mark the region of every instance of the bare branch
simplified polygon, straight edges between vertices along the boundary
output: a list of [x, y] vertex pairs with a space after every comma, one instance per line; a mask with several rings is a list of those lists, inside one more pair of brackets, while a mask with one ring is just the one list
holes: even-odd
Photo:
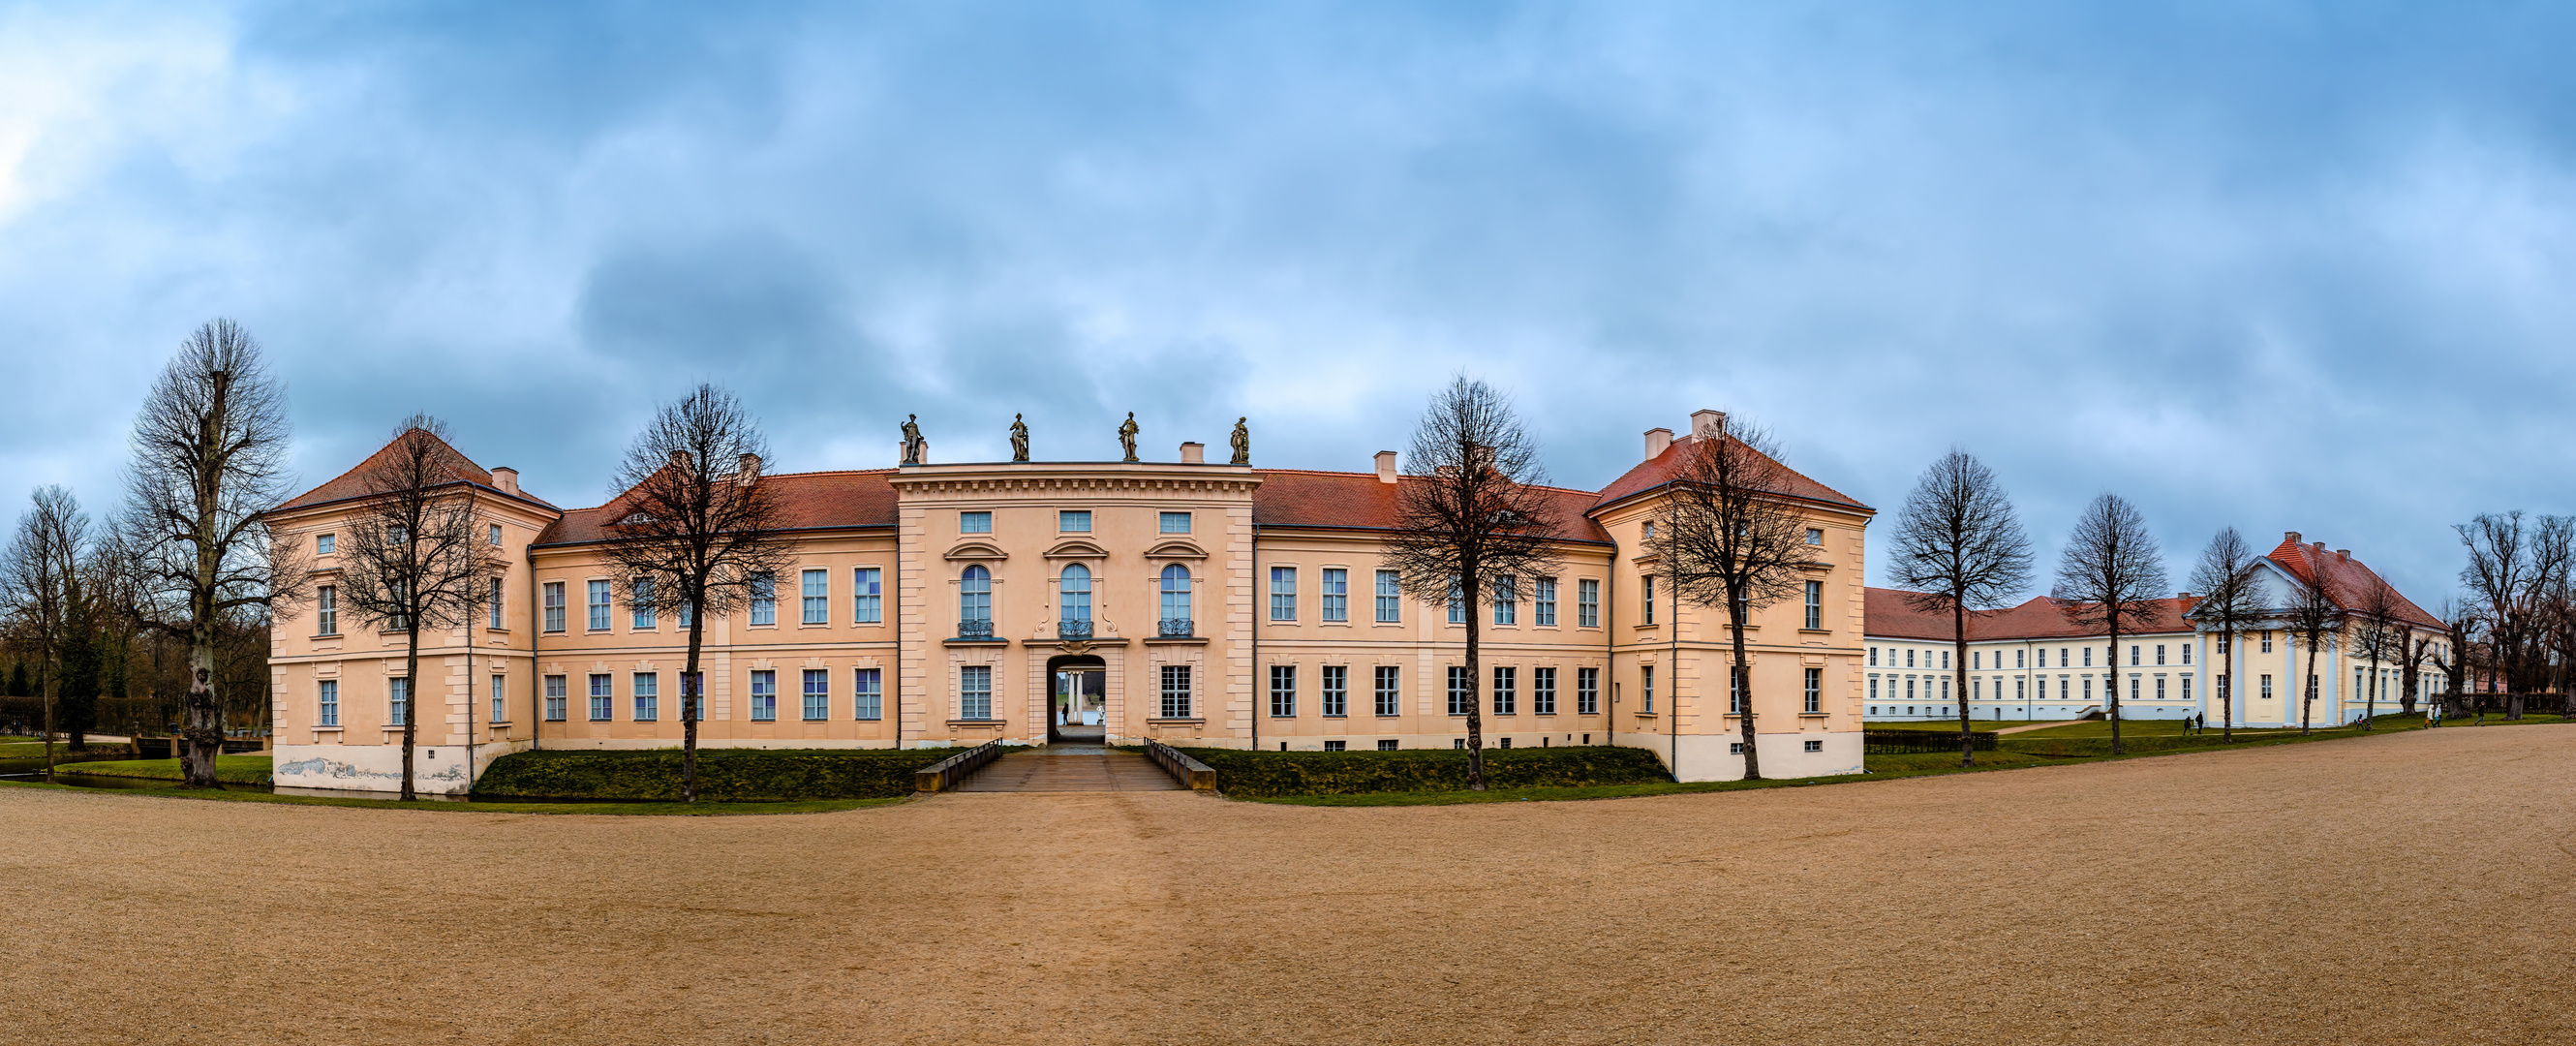
[[[1907, 500], [1899, 518], [1890, 575], [1915, 611], [1950, 616], [1957, 664], [1968, 665], [1968, 617], [1973, 612], [2001, 608], [2030, 584], [2033, 564], [2032, 548], [2007, 493], [1990, 469], [1973, 456], [1954, 448], [1927, 468]], [[1962, 686], [1958, 692], [1962, 765], [1973, 765], [1973, 742], [1968, 691]]]
[[[2147, 616], [2153, 601], [2163, 596], [2167, 585], [2160, 549], [2136, 506], [2108, 492], [2098, 495], [2079, 518], [2065, 550], [2058, 575], [2058, 597], [2063, 614], [2080, 626], [2103, 629], [2108, 638], [2108, 664], [2116, 665], [2118, 642], [2124, 622]], [[2115, 755], [2122, 751], [2117, 674], [2112, 671], [2107, 695]]]

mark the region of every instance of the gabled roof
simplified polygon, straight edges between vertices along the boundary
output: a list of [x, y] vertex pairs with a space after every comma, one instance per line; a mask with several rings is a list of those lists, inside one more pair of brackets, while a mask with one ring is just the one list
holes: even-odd
[[[1678, 477], [1693, 450], [1705, 437], [1693, 435], [1675, 439], [1662, 453], [1632, 468], [1602, 490], [1587, 511], [1596, 511], [1624, 499], [1650, 490]], [[1875, 510], [1782, 464], [1781, 469], [1788, 478], [1785, 489], [1775, 492], [1794, 498], [1846, 507], [1866, 512]]]
[[2357, 611], [2364, 606], [2375, 589], [2385, 588], [2394, 598], [2399, 619], [2423, 627], [2438, 629], [2443, 627], [2439, 620], [2405, 597], [2359, 560], [2339, 552], [2325, 550], [2322, 542], [2303, 544], [2285, 535], [2285, 540], [2265, 557], [2303, 584], [2321, 585], [2327, 598], [2345, 611]]
[[[865, 470], [762, 475], [760, 482], [774, 485], [783, 508], [784, 525], [791, 530], [890, 527], [897, 521], [895, 490], [889, 480], [894, 470]], [[623, 495], [599, 507], [568, 511], [535, 540], [538, 545], [587, 543], [608, 539], [607, 526], [626, 512]]]
[[[1402, 485], [1425, 481], [1419, 477], [1400, 477], [1397, 483], [1384, 483], [1375, 472], [1358, 473], [1256, 469], [1264, 481], [1254, 490], [1254, 521], [1256, 526], [1337, 529], [1390, 530], [1399, 525], [1398, 492]], [[1595, 497], [1590, 492], [1542, 486], [1556, 507], [1562, 540], [1609, 544], [1612, 536], [1586, 514]]]
[[[2043, 595], [2003, 610], [1972, 612], [1969, 616], [1969, 639], [1977, 642], [2100, 637], [2103, 630], [2073, 623], [2059, 601]], [[1908, 604], [1904, 590], [1874, 587], [1865, 589], [1865, 635], [1869, 637], [1949, 642], [1952, 625], [1946, 614], [1917, 612]], [[2123, 635], [2193, 631], [2183, 617], [2199, 602], [2195, 597], [2151, 600], [2143, 617], [2131, 622], [2124, 616]]]
[[278, 506], [279, 512], [368, 496], [373, 493], [366, 480], [367, 474], [382, 463], [390, 461], [402, 439], [414, 433], [431, 441], [449, 466], [460, 478], [500, 496], [512, 498], [552, 510], [557, 507], [526, 492], [511, 493], [499, 490], [490, 472], [475, 463], [449, 444], [424, 430], [412, 429], [393, 439], [350, 470]]

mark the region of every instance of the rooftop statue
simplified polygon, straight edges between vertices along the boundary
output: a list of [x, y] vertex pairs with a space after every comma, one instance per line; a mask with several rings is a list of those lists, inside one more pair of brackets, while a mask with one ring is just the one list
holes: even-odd
[[1029, 433], [1021, 414], [1015, 413], [1014, 421], [1010, 429], [1010, 441], [1013, 451], [1012, 462], [1025, 462], [1029, 460]]
[[917, 414], [911, 414], [901, 426], [902, 437], [901, 448], [901, 465], [921, 465], [926, 463], [927, 444], [917, 423]]
[[1131, 411], [1118, 430], [1118, 435], [1124, 451], [1124, 462], [1137, 462], [1136, 442], [1139, 429]]
[[1230, 438], [1232, 450], [1231, 464], [1240, 465], [1248, 465], [1250, 452], [1247, 418], [1240, 416]]

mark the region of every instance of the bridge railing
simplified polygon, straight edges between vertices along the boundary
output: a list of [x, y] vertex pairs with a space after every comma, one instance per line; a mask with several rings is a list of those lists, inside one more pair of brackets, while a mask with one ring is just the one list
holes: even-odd
[[975, 772], [994, 761], [1001, 753], [1000, 742], [989, 741], [916, 772], [916, 791], [923, 793], [934, 793], [953, 790]]
[[1216, 787], [1216, 775], [1212, 768], [1188, 755], [1158, 741], [1149, 739], [1145, 742], [1146, 756], [1182, 784], [1195, 791], [1213, 791]]

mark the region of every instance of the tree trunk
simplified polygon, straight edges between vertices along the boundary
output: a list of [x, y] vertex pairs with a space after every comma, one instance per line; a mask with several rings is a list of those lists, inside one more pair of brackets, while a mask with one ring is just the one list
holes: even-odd
[[2303, 689], [2301, 724], [2302, 737], [2309, 734], [2312, 705], [2318, 688], [2318, 682], [2315, 672], [2316, 651], [2314, 643], [2308, 644], [2306, 670]]
[[1467, 718], [1468, 786], [1471, 791], [1483, 791], [1487, 789], [1482, 760], [1481, 716], [1482, 690], [1480, 667], [1479, 588], [1472, 568], [1462, 575], [1461, 595], [1466, 611], [1466, 640], [1465, 663], [1468, 693]]
[[694, 802], [697, 771], [696, 752], [699, 720], [703, 713], [704, 691], [700, 663], [705, 616], [702, 597], [692, 597], [690, 613], [690, 636], [685, 668], [681, 680], [684, 741], [683, 750], [683, 802]]
[[2109, 617], [2109, 649], [2107, 681], [2108, 686], [2107, 703], [2111, 723], [2112, 755], [2123, 755], [2123, 745], [2119, 698], [2120, 694], [2117, 652], [2117, 639], [2119, 635], [2118, 616], [2115, 610]]
[[1752, 689], [1744, 633], [1745, 600], [1736, 592], [1730, 591], [1728, 611], [1733, 662], [1730, 668], [1730, 684], [1741, 697], [1742, 709], [1739, 715], [1739, 732], [1743, 749], [1744, 781], [1763, 780], [1759, 767], [1756, 734], [1754, 693]]
[[415, 615], [407, 619], [406, 693], [401, 751], [402, 772], [399, 797], [402, 802], [417, 799], [414, 760], [417, 724], [421, 702], [420, 676], [418, 671], [419, 617]]
[[2224, 673], [2220, 680], [2220, 690], [2222, 709], [2222, 743], [2232, 743], [2232, 709], [2235, 636], [2231, 631], [2224, 636]]
[[1960, 721], [1961, 765], [1965, 767], [1973, 766], [1974, 741], [1968, 688], [1965, 674], [1968, 661], [1968, 642], [1965, 636], [1964, 602], [1954, 592], [1953, 605], [1955, 661], [1958, 668], [1954, 675], [1958, 677], [1957, 695]]
[[2375, 700], [2379, 684], [2379, 676], [2374, 657], [2365, 689], [2365, 717], [2361, 728], [2366, 731], [2373, 729], [2373, 720], [2375, 716]]
[[191, 624], [189, 663], [189, 687], [184, 706], [185, 715], [182, 736], [186, 749], [184, 771], [185, 787], [218, 788], [216, 760], [221, 751], [221, 716], [213, 690], [214, 662], [214, 637], [209, 611], [196, 615]]
[[45, 780], [51, 784], [54, 779], [55, 751], [53, 741], [56, 724], [55, 720], [56, 704], [60, 689], [59, 672], [51, 666], [52, 654], [47, 654], [46, 662], [39, 667], [45, 679], [40, 689], [44, 695], [43, 704], [44, 719], [43, 732], [46, 763]]

